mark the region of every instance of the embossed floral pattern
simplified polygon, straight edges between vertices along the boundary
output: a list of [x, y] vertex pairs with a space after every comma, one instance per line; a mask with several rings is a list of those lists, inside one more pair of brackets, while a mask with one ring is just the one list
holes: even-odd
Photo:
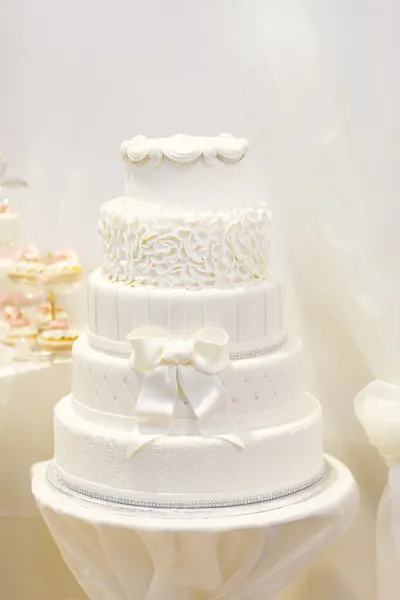
[[133, 286], [150, 285], [161, 287], [184, 287], [188, 288], [223, 287], [263, 279], [267, 276], [268, 258], [268, 234], [270, 215], [266, 206], [236, 208], [218, 211], [204, 210], [188, 210], [152, 203], [146, 203], [123, 197], [111, 200], [103, 205], [100, 216], [101, 264], [103, 274], [115, 281], [121, 281]]
[[[130, 492], [184, 494], [225, 493], [237, 491], [238, 495], [249, 495], [269, 486], [269, 491], [289, 488], [298, 485], [319, 473], [323, 462], [321, 427], [321, 413], [316, 404], [310, 407], [310, 412], [294, 422], [292, 427], [283, 429], [281, 436], [273, 434], [278, 430], [273, 428], [248, 434], [245, 449], [238, 450], [234, 445], [215, 439], [211, 441], [197, 436], [171, 436], [178, 440], [172, 443], [166, 437], [145, 446], [129, 458], [129, 432], [113, 428], [100, 427], [78, 417], [69, 408], [70, 399], [65, 398], [58, 406], [55, 412], [55, 459], [58, 466], [68, 474], [95, 485], [106, 486], [111, 494], [114, 488]], [[279, 461], [270, 459], [279, 455]]]

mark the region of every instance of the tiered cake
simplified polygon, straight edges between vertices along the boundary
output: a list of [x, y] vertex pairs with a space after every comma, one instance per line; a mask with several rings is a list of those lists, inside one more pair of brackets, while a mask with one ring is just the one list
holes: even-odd
[[321, 408], [316, 400], [302, 390], [300, 372], [301, 342], [286, 331], [281, 285], [271, 274], [269, 264], [269, 211], [258, 199], [248, 167], [251, 163], [246, 140], [226, 135], [209, 139], [178, 135], [158, 140], [138, 136], [121, 145], [127, 171], [127, 196], [107, 201], [100, 210], [101, 267], [89, 279], [88, 330], [73, 346], [74, 372], [72, 393], [55, 408], [55, 456], [53, 468], [60, 485], [95, 498], [140, 506], [187, 507], [233, 506], [281, 497], [310, 486], [322, 476], [323, 461]]

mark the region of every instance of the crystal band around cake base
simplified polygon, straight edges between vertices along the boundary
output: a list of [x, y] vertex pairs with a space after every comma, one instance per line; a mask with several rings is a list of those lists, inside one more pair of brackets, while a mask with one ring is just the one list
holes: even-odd
[[[217, 508], [238, 507], [269, 502], [280, 499], [284, 499], [295, 494], [306, 490], [318, 483], [323, 478], [324, 472], [323, 468], [314, 476], [300, 484], [270, 493], [258, 493], [237, 498], [212, 500], [199, 500], [191, 502], [174, 501], [142, 500], [136, 498], [104, 494], [90, 490], [78, 484], [74, 484], [65, 480], [53, 461], [52, 466], [55, 478], [58, 484], [61, 488], [83, 497], [109, 504], [128, 506], [134, 508], [147, 508], [181, 510], [212, 509]], [[49, 480], [52, 484], [52, 478], [50, 474]]]

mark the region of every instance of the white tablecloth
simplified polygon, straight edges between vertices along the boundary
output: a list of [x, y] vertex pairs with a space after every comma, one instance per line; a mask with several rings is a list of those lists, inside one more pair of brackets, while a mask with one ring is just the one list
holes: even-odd
[[63, 561], [42, 520], [30, 491], [30, 468], [33, 463], [51, 457], [53, 453], [53, 408], [56, 402], [69, 391], [71, 380], [71, 363], [63, 361], [57, 364], [41, 363], [36, 364], [23, 362], [0, 367], [0, 583], [0, 597], [5, 600], [82, 600], [84, 596]]
[[1, 484], [0, 499], [0, 517], [37, 517], [38, 513], [30, 489], [29, 469], [34, 462], [52, 457], [53, 451], [53, 408], [56, 402], [69, 391], [71, 375], [71, 363], [65, 361], [57, 364], [43, 363], [14, 362], [9, 366], [0, 366], [0, 480]]

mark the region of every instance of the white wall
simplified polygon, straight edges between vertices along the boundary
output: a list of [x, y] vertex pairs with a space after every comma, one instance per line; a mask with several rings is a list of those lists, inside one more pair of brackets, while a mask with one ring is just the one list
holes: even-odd
[[[213, 0], [195, 2], [176, 0], [137, 1], [131, 0], [100, 1], [14, 0], [1, 8], [4, 16], [0, 39], [1, 73], [0, 149], [9, 159], [9, 172], [21, 174], [30, 181], [29, 206], [24, 214], [29, 223], [28, 230], [39, 244], [74, 243], [92, 269], [97, 260], [96, 231], [98, 208], [103, 200], [123, 192], [123, 173], [119, 150], [121, 141], [138, 133], [149, 135], [171, 134], [178, 131], [211, 134], [228, 130], [242, 136], [246, 131], [240, 101], [240, 87], [231, 68], [232, 62], [220, 33], [221, 6]], [[60, 218], [68, 218], [67, 226], [59, 226]]]

